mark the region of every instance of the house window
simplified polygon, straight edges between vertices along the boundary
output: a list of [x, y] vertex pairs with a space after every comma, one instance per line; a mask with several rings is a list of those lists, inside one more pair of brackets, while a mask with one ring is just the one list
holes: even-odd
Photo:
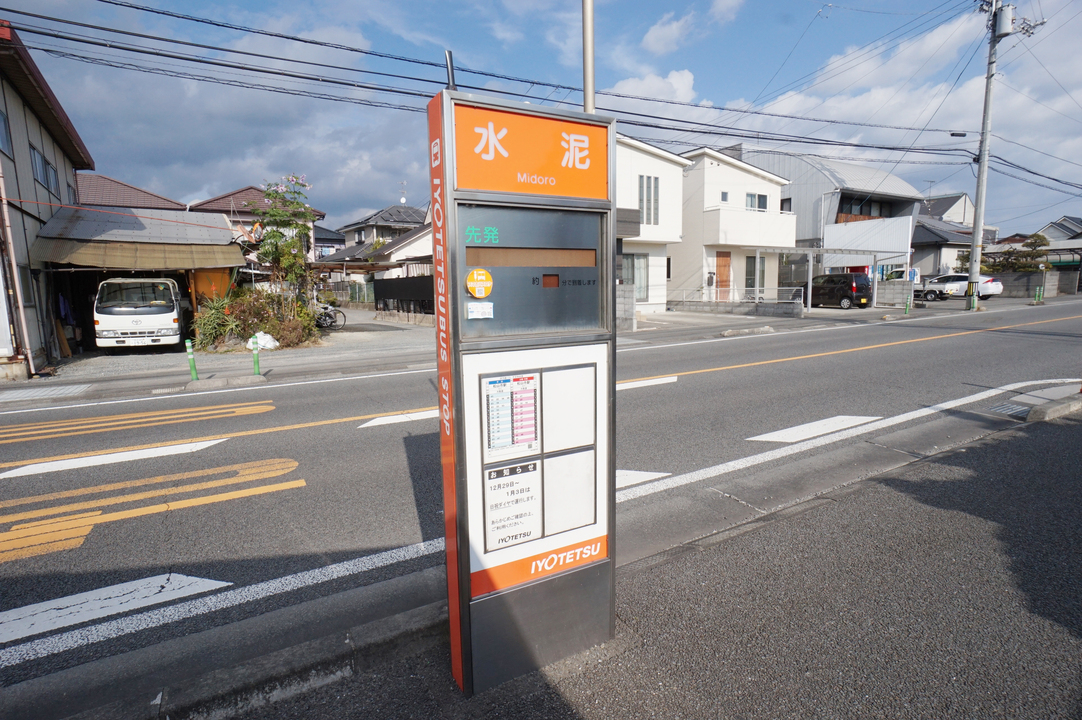
[[10, 157], [13, 157], [13, 148], [10, 133], [10, 129], [6, 113], [0, 110], [0, 149]]
[[18, 265], [21, 286], [23, 295], [23, 305], [26, 307], [35, 307], [33, 281], [30, 267], [25, 265]]
[[746, 196], [746, 209], [752, 210], [763, 211], [767, 210], [767, 196], [763, 194], [747, 193]]
[[666, 257], [666, 281], [671, 280], [671, 257]]
[[71, 206], [77, 204], [77, 198], [75, 189], [70, 183], [67, 184], [68, 198], [68, 202]]
[[782, 198], [780, 208], [782, 212], [792, 212], [792, 198]]
[[659, 224], [659, 177], [639, 175], [639, 198], [640, 224], [653, 225]]
[[873, 201], [867, 198], [863, 198], [843, 197], [840, 206], [840, 213], [868, 217], [892, 217], [892, 204], [888, 202], [878, 201]]
[[624, 284], [634, 284], [636, 301], [645, 301], [649, 299], [649, 256], [644, 254], [624, 254], [622, 265], [622, 280]]
[[721, 197], [720, 201], [723, 203], [728, 203], [729, 199], [728, 197], [729, 193], [726, 191], [722, 191], [721, 193]]
[[51, 193], [59, 198], [60, 194], [59, 180], [57, 172], [55, 168], [44, 156], [38, 149], [31, 145], [30, 147], [33, 172], [35, 179], [49, 190]]
[[745, 288], [765, 288], [765, 257], [760, 256], [758, 285], [756, 285], [755, 276], [755, 256], [746, 256], [745, 281]]

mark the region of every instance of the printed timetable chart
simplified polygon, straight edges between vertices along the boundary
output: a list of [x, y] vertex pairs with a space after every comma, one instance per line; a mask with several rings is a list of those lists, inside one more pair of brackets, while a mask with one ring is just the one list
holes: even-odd
[[589, 365], [546, 368], [480, 378], [484, 553], [491, 553], [597, 523], [597, 463], [594, 426], [597, 366]]
[[538, 398], [540, 373], [525, 373], [508, 376], [488, 378], [483, 381], [483, 409], [485, 416], [485, 462], [516, 458], [540, 452], [539, 426], [540, 418]]

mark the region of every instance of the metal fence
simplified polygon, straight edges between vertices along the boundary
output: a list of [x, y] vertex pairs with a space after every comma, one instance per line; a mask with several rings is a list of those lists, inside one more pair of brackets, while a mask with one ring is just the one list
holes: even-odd
[[375, 303], [374, 287], [372, 283], [342, 282], [328, 282], [319, 284], [316, 289], [322, 293], [330, 292], [334, 295], [340, 306], [348, 302], [359, 303]]
[[804, 287], [758, 288], [728, 288], [706, 287], [691, 289], [670, 289], [667, 293], [667, 301], [675, 303], [687, 302], [726, 303], [788, 303], [803, 304], [804, 294]]

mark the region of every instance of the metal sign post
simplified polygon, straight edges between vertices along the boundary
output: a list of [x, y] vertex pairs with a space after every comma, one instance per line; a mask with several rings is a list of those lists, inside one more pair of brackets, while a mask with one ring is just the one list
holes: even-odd
[[614, 637], [615, 391], [614, 165], [615, 135], [611, 119], [444, 90], [428, 105], [440, 430], [446, 530], [447, 574], [453, 675], [464, 693], [478, 692]]

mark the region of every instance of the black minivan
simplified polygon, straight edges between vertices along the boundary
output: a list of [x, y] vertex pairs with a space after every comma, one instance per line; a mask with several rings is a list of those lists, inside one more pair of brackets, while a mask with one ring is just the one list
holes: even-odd
[[840, 273], [835, 274], [815, 276], [812, 280], [812, 305], [817, 306], [825, 304], [837, 305], [843, 309], [848, 309], [854, 306], [864, 308], [872, 304], [872, 290], [871, 281], [868, 275], [864, 273]]

